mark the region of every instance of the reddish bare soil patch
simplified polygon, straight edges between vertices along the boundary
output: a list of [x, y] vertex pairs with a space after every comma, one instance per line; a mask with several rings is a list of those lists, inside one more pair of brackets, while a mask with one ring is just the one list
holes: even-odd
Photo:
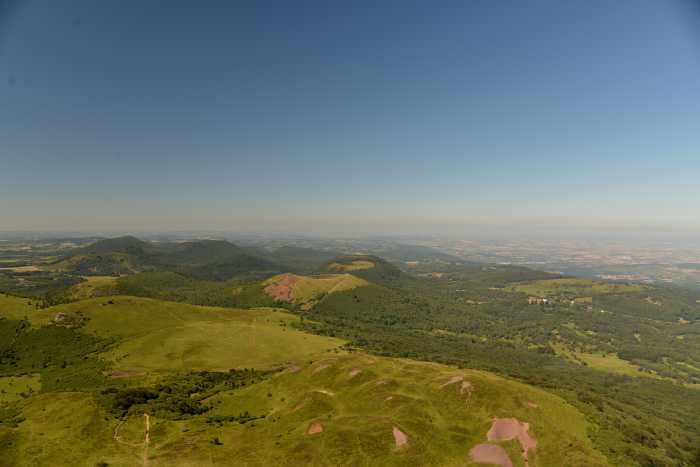
[[518, 440], [523, 451], [523, 456], [527, 462], [528, 450], [537, 447], [537, 442], [529, 433], [529, 424], [525, 422], [521, 422], [514, 418], [495, 418], [487, 435], [488, 441], [505, 441], [514, 439]]
[[470, 456], [475, 463], [496, 465], [502, 467], [512, 467], [512, 463], [505, 450], [501, 446], [492, 444], [479, 444], [470, 450]]
[[277, 281], [265, 287], [264, 291], [273, 298], [278, 301], [291, 302], [292, 300], [292, 288], [295, 283], [299, 281], [298, 277], [291, 274], [286, 274], [278, 279]]
[[350, 377], [352, 378], [356, 376], [361, 373], [362, 370], [357, 368], [354, 368], [350, 373]]
[[307, 434], [311, 435], [315, 434], [322, 433], [324, 430], [323, 426], [320, 423], [316, 422], [317, 423], [313, 423], [308, 427], [307, 432]]
[[397, 449], [402, 449], [408, 446], [408, 439], [407, 435], [398, 428], [394, 426], [393, 429], [393, 433], [395, 444]]

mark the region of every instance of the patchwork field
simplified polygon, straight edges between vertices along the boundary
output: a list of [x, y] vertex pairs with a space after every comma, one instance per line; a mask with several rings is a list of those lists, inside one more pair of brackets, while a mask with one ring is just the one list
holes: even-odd
[[604, 282], [587, 279], [571, 278], [562, 278], [560, 279], [553, 279], [541, 280], [513, 285], [508, 288], [508, 290], [525, 293], [529, 295], [542, 297], [554, 295], [570, 295], [583, 298], [603, 294], [614, 293], [637, 292], [644, 290], [645, 285], [620, 283]]
[[31, 265], [27, 266], [23, 266], [5, 267], [0, 267], [0, 271], [8, 271], [21, 273], [22, 272], [36, 272], [41, 270], [42, 269], [35, 265]]

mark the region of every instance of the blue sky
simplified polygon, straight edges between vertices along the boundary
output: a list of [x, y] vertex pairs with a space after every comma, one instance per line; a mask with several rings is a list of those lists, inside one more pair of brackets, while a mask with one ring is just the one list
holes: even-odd
[[67, 1], [27, 0], [0, 7], [0, 230], [37, 229], [340, 228], [347, 226], [399, 231], [421, 225], [520, 224], [611, 226], [700, 227], [700, 17], [690, 1], [380, 2]]

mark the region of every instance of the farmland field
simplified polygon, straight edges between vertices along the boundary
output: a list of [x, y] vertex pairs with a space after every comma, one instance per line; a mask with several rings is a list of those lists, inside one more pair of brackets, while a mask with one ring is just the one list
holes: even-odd
[[565, 294], [574, 295], [578, 297], [589, 297], [593, 295], [612, 293], [638, 292], [644, 289], [644, 285], [604, 282], [591, 280], [589, 279], [567, 278], [536, 281], [512, 286], [509, 289], [531, 295], [545, 297], [543, 296]]

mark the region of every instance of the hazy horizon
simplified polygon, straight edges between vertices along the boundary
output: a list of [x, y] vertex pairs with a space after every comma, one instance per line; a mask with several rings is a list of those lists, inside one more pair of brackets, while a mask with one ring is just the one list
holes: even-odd
[[553, 1], [513, 4], [447, 2], [441, 5], [355, 2], [330, 8], [324, 1], [268, 6], [243, 2], [208, 2], [206, 7], [187, 2], [152, 3], [75, 1], [68, 4], [38, 0], [0, 8], [0, 230], [158, 231], [219, 229], [324, 232], [469, 232], [477, 226], [514, 231], [560, 230], [700, 232], [698, 215], [700, 159], [700, 18], [691, 1], [587, 2], [574, 5]]
[[308, 227], [270, 226], [227, 228], [209, 228], [205, 226], [177, 229], [162, 229], [152, 228], [147, 225], [131, 228], [96, 229], [0, 229], [0, 241], [32, 239], [83, 238], [91, 237], [110, 238], [129, 235], [144, 239], [187, 239], [210, 238], [227, 239], [235, 242], [241, 239], [264, 238], [286, 240], [295, 239], [382, 239], [411, 242], [430, 239], [487, 241], [500, 242], [529, 242], [555, 244], [559, 242], [578, 242], [594, 244], [613, 244], [620, 241], [630, 246], [651, 246], [672, 245], [677, 249], [687, 248], [700, 249], [699, 230], [692, 229], [623, 227], [613, 228], [576, 226], [534, 225], [458, 225], [448, 226], [440, 225], [386, 226], [348, 225], [344, 228], [334, 225]]

